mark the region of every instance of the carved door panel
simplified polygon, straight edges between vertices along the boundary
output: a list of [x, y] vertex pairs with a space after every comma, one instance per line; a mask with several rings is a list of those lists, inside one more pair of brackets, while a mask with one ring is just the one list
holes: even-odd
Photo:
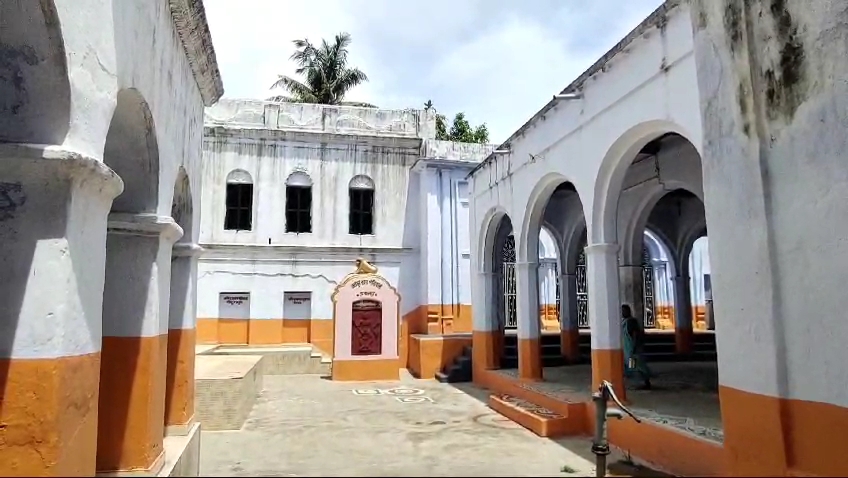
[[380, 303], [375, 301], [365, 300], [354, 302], [352, 313], [352, 321], [351, 354], [355, 356], [378, 355], [382, 354], [382, 312]]

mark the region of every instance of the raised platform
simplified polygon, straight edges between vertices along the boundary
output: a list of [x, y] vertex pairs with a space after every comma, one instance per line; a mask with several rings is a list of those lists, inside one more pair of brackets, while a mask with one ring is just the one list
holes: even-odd
[[311, 345], [304, 344], [302, 345], [257, 346], [223, 345], [205, 351], [204, 355], [255, 356], [263, 356], [261, 366], [263, 375], [287, 375], [310, 374], [329, 375], [332, 360], [314, 349]]
[[201, 427], [200, 423], [194, 423], [189, 429], [187, 435], [177, 436], [167, 436], [164, 438], [165, 460], [162, 469], [157, 476], [164, 477], [194, 477], [199, 476], [200, 458], [200, 447]]
[[[724, 476], [724, 456], [720, 409], [717, 391], [717, 368], [715, 364], [691, 362], [650, 364], [656, 375], [652, 380], [653, 389], [649, 391], [627, 389], [628, 406], [643, 420], [640, 424], [629, 419], [608, 421], [610, 443], [619, 449], [628, 452], [636, 461], [677, 475], [688, 476]], [[569, 425], [562, 429], [562, 434], [575, 435], [589, 435], [594, 429], [594, 407], [591, 401], [591, 365], [577, 365], [562, 367], [546, 367], [543, 373], [545, 381], [531, 382], [518, 379], [516, 370], [475, 370], [474, 381], [492, 392], [489, 402], [493, 409], [541, 436], [551, 436], [542, 425], [561, 417]], [[504, 395], [517, 397], [508, 409], [500, 398]]]
[[507, 394], [496, 394], [489, 397], [488, 404], [490, 408], [542, 437], [555, 437], [573, 434], [572, 426], [567, 417], [546, 408]]
[[260, 363], [264, 358], [260, 355], [197, 355], [196, 360], [195, 378], [196, 388], [196, 420], [201, 422], [206, 430], [236, 430], [241, 428], [245, 421], [262, 389], [262, 377]]

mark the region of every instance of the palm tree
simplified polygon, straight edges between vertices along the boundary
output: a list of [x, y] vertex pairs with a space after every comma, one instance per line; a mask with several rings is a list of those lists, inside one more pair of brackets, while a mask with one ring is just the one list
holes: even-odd
[[334, 42], [330, 44], [324, 39], [318, 48], [306, 39], [293, 41], [297, 49], [290, 57], [298, 66], [295, 74], [304, 76], [305, 83], [281, 74], [270, 89], [282, 88], [288, 91], [289, 96], [279, 95], [270, 98], [271, 101], [276, 101], [376, 107], [368, 103], [343, 101], [347, 92], [354, 87], [368, 80], [367, 76], [361, 69], [348, 67], [348, 47], [351, 42], [351, 36], [344, 32], [335, 36]]

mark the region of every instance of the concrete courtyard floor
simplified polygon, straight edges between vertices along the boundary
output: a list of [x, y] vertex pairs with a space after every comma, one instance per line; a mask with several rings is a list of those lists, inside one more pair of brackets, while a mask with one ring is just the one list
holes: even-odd
[[[405, 379], [400, 382], [333, 382], [318, 376], [264, 376], [264, 389], [241, 431], [203, 431], [201, 441], [201, 476], [271, 477], [292, 476], [446, 477], [521, 476], [551, 477], [593, 476], [594, 468], [588, 439], [578, 438], [555, 441], [539, 437], [490, 410], [484, 403], [489, 394], [468, 384], [450, 385], [428, 380]], [[644, 470], [626, 468], [616, 476], [663, 476]], [[612, 454], [611, 463], [622, 458]]]

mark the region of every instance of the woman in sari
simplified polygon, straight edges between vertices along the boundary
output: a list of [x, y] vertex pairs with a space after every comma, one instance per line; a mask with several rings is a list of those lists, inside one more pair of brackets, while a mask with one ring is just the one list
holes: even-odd
[[632, 312], [629, 305], [625, 304], [621, 306], [621, 313], [622, 317], [621, 321], [623, 345], [624, 365], [625, 376], [629, 378], [638, 375], [643, 381], [643, 389], [651, 389], [651, 372], [644, 357], [643, 351], [644, 345], [644, 331], [636, 318], [632, 316]]

